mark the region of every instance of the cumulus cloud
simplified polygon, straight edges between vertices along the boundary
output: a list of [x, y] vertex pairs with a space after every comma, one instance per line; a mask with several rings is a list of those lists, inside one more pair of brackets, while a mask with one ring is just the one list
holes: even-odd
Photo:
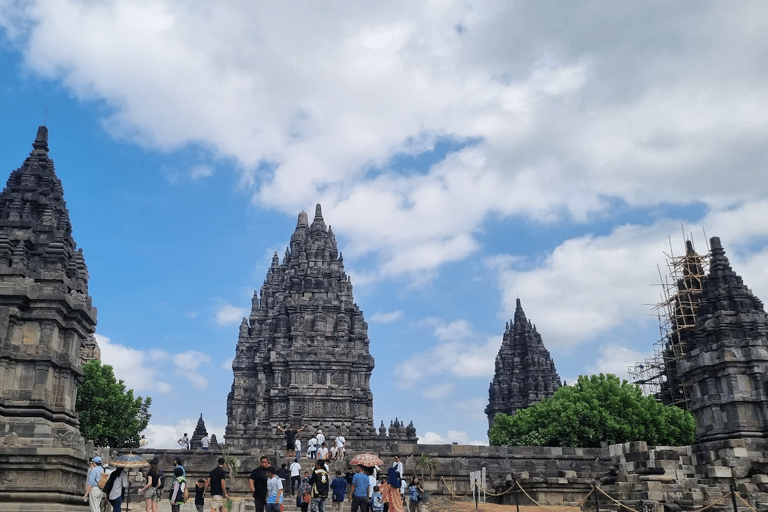
[[448, 430], [444, 435], [436, 432], [430, 431], [419, 437], [419, 444], [448, 444], [455, 443], [463, 445], [488, 445], [487, 441], [479, 440], [471, 440], [468, 434], [464, 431]]
[[[185, 432], [191, 437], [199, 420], [186, 418], [181, 420], [176, 425], [170, 425], [158, 424], [150, 422], [146, 429], [142, 432], [146, 437], [148, 444], [148, 448], [177, 449], [179, 446], [177, 442]], [[218, 441], [223, 443], [225, 427], [213, 424], [206, 421], [206, 429], [210, 435], [216, 435]]]
[[[395, 370], [398, 386], [409, 389], [419, 381], [428, 377], [447, 373], [455, 377], [492, 377], [495, 357], [501, 344], [501, 336], [485, 337], [479, 333], [465, 320], [449, 322], [435, 318], [429, 318], [422, 321], [421, 325], [430, 326], [433, 330], [433, 334], [440, 343], [431, 346], [428, 350], [415, 353], [397, 364]], [[434, 394], [445, 390], [438, 385], [425, 392]]]
[[[615, 201], [640, 207], [700, 201], [713, 209], [763, 197], [763, 192], [751, 183], [764, 167], [768, 122], [765, 54], [768, 44], [763, 32], [768, 13], [760, 2], [653, 5], [575, 3], [553, 6], [498, 1], [473, 4], [457, 1], [417, 3], [400, 0], [381, 5], [352, 2], [333, 10], [297, 0], [264, 5], [226, 0], [203, 6], [159, 0], [138, 3], [122, 0], [96, 5], [70, 0], [30, 1], [6, 5], [0, 17], [5, 37], [23, 53], [26, 71], [60, 83], [82, 101], [103, 101], [108, 107], [104, 125], [114, 136], [166, 151], [191, 144], [203, 147], [212, 158], [232, 158], [257, 202], [292, 214], [319, 198], [334, 215], [334, 227], [349, 240], [349, 257], [374, 252], [380, 256], [376, 279], [407, 273], [426, 276], [445, 263], [463, 259], [479, 250], [477, 236], [488, 218], [522, 217], [545, 223], [565, 217], [582, 222], [607, 213]], [[447, 139], [455, 149], [432, 162], [403, 169], [393, 164], [400, 158], [423, 155]], [[190, 179], [201, 179], [215, 172], [208, 161], [186, 171]], [[563, 28], [562, 17], [581, 21]]]
[[628, 372], [628, 368], [649, 359], [653, 358], [653, 352], [644, 352], [631, 349], [623, 346], [608, 345], [604, 345], [598, 348], [597, 359], [595, 365], [589, 368], [588, 373], [589, 375], [602, 373], [607, 374], [613, 374], [623, 379], [631, 380]]
[[198, 351], [190, 350], [173, 356], [173, 362], [175, 366], [175, 374], [187, 379], [197, 389], [205, 389], [208, 384], [208, 379], [199, 372], [199, 366], [208, 363], [212, 360], [208, 355]]
[[371, 316], [370, 322], [375, 323], [392, 323], [397, 321], [402, 318], [404, 313], [400, 310], [389, 312], [384, 312], [378, 311]]
[[244, 308], [234, 306], [230, 304], [221, 304], [215, 307], [215, 321], [220, 325], [227, 325], [241, 322], [243, 318], [248, 315], [248, 311]]
[[174, 388], [172, 384], [162, 379], [168, 375], [168, 361], [172, 364], [172, 374], [186, 378], [196, 389], [204, 389], [208, 383], [208, 379], [201, 373], [200, 365], [204, 366], [211, 362], [210, 356], [201, 352], [192, 350], [174, 354], [160, 349], [140, 350], [133, 349], [113, 342], [103, 335], [95, 334], [102, 353], [102, 363], [112, 366], [116, 377], [123, 380], [128, 389], [132, 389], [136, 392], [163, 393], [170, 393]]
[[124, 381], [126, 388], [131, 389], [138, 393], [154, 392], [169, 393], [172, 385], [162, 380], [162, 374], [156, 364], [160, 358], [165, 356], [165, 352], [161, 357], [158, 353], [163, 351], [144, 351], [133, 349], [117, 343], [113, 343], [108, 337], [96, 333], [96, 339], [100, 347], [102, 364], [112, 365], [116, 378]]
[[443, 398], [449, 394], [454, 390], [455, 386], [455, 382], [446, 382], [442, 383], [436, 384], [424, 389], [422, 392], [422, 396], [427, 399], [435, 400]]
[[[605, 236], [585, 235], [565, 240], [539, 262], [532, 262], [520, 255], [497, 255], [487, 258], [486, 265], [497, 273], [503, 304], [502, 318], [512, 318], [518, 297], [529, 319], [536, 324], [548, 348], [572, 348], [620, 326], [645, 324], [656, 322], [650, 315], [653, 305], [663, 300], [659, 270], [666, 276], [666, 255], [681, 256], [685, 249], [680, 220], [663, 219], [649, 225], [628, 224], [617, 227]], [[710, 236], [720, 235], [733, 267], [758, 296], [768, 297], [768, 273], [765, 269], [768, 262], [768, 227], [759, 220], [768, 214], [768, 200], [747, 202], [735, 208], [714, 209], [693, 223], [685, 223], [686, 238], [691, 236], [697, 251], [704, 254], [709, 250], [703, 227]]]

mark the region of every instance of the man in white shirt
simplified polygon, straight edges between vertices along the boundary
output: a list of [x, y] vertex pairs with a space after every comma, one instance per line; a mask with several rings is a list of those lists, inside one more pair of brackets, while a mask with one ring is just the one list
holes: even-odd
[[401, 479], [404, 479], [404, 469], [403, 464], [400, 460], [399, 455], [395, 455], [393, 464], [392, 465], [398, 472]]
[[317, 446], [320, 447], [325, 441], [325, 437], [321, 430], [319, 428], [316, 435], [317, 441]]
[[335, 438], [336, 455], [337, 459], [343, 461], [345, 452], [345, 444], [346, 442], [344, 436], [340, 434]]
[[201, 440], [201, 445], [202, 449], [207, 450], [209, 449], [209, 439], [207, 433]]
[[324, 442], [323, 442], [317, 452], [317, 459], [320, 460], [327, 460], [328, 456], [328, 450]]
[[289, 468], [290, 472], [290, 478], [291, 484], [290, 489], [291, 495], [295, 495], [295, 490], [299, 487], [300, 481], [300, 473], [301, 467], [298, 461], [297, 457], [291, 464]]
[[100, 512], [100, 506], [103, 495], [103, 492], [99, 489], [98, 484], [101, 477], [104, 472], [102, 465], [102, 459], [98, 456], [93, 458], [90, 462], [93, 466], [93, 469], [89, 471], [87, 479], [85, 496], [84, 497], [89, 503], [91, 512]]

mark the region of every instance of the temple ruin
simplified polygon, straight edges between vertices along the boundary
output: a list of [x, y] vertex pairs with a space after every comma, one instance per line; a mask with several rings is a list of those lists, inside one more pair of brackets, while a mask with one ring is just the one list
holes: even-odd
[[48, 130], [44, 126], [39, 128], [32, 151], [21, 167], [12, 172], [0, 197], [0, 475], [0, 511], [9, 510], [63, 511], [82, 510], [82, 482], [87, 469], [84, 440], [79, 431], [79, 423], [75, 405], [78, 381], [83, 377], [80, 366], [86, 359], [98, 356], [98, 346], [94, 338], [97, 312], [88, 293], [88, 273], [82, 251], [78, 250], [72, 235], [72, 228], [63, 196], [63, 188], [48, 154]]
[[517, 410], [525, 408], [553, 395], [560, 386], [561, 382], [552, 359], [535, 327], [526, 317], [521, 305], [520, 299], [517, 299], [515, 313], [511, 324], [507, 322], [502, 343], [495, 361], [495, 374], [489, 388], [489, 403], [485, 410], [488, 419], [489, 429], [493, 427], [495, 415], [499, 413], [512, 415]]
[[[260, 293], [254, 292], [250, 317], [242, 320], [233, 365], [234, 381], [227, 400], [227, 424], [225, 438], [227, 446], [258, 447], [274, 445], [275, 439], [283, 436], [275, 429], [277, 425], [305, 426], [311, 433], [321, 428], [328, 439], [341, 432], [350, 443], [358, 447], [381, 438], [373, 425], [373, 398], [369, 383], [375, 360], [370, 354], [366, 323], [362, 312], [353, 299], [351, 280], [344, 271], [343, 258], [339, 251], [332, 229], [325, 224], [319, 204], [312, 223], [305, 212], [299, 213], [297, 225], [281, 263], [276, 252]], [[402, 442], [416, 442], [415, 430], [398, 429], [389, 434]]]

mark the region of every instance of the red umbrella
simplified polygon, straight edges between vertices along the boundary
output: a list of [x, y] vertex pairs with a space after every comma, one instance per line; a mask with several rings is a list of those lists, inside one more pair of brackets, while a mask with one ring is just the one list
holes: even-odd
[[382, 460], [374, 454], [370, 453], [361, 453], [353, 458], [350, 462], [353, 465], [359, 465], [369, 467], [371, 467], [383, 464]]

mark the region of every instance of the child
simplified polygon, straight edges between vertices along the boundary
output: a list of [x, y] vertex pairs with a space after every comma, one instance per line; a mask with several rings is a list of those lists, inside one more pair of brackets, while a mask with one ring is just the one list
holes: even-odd
[[283, 501], [283, 488], [282, 481], [276, 474], [274, 467], [270, 466], [266, 468], [267, 484], [267, 495], [266, 512], [280, 512], [280, 506]]
[[199, 479], [196, 485], [195, 494], [195, 505], [198, 512], [204, 512], [204, 497], [206, 488], [204, 479]]
[[184, 475], [184, 470], [178, 465], [174, 470], [174, 476], [173, 485], [170, 491], [170, 503], [172, 512], [180, 512], [180, 509], [184, 502], [184, 492], [186, 488], [186, 479]]
[[384, 508], [383, 496], [381, 494], [379, 486], [374, 486], [373, 491], [371, 498], [371, 512], [383, 512]]

